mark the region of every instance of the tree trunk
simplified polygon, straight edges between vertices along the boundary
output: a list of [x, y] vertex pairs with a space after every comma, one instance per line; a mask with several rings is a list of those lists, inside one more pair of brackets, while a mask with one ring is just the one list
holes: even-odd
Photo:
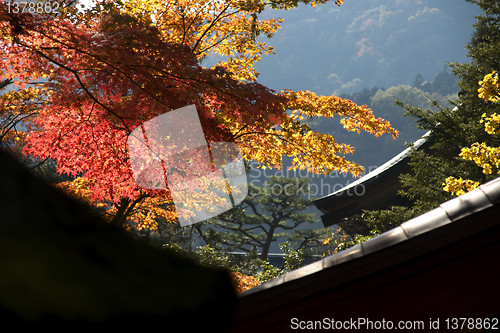
[[11, 79], [6, 79], [1, 82], [0, 83], [0, 89], [2, 89], [13, 82]]
[[142, 192], [137, 198], [133, 201], [127, 198], [121, 198], [119, 203], [118, 206], [117, 212], [113, 218], [111, 222], [121, 227], [123, 227], [126, 221], [128, 216], [132, 213], [133, 208], [145, 198], [148, 196]]
[[269, 230], [266, 235], [266, 239], [264, 244], [262, 248], [262, 252], [260, 256], [261, 259], [267, 261], [268, 259], [268, 257], [270, 246], [273, 240], [273, 236], [276, 228], [275, 226], [271, 226]]
[[130, 199], [126, 198], [122, 198], [119, 203], [117, 208], [117, 212], [111, 221], [112, 223], [121, 227], [123, 226], [126, 220], [126, 213], [131, 202]]

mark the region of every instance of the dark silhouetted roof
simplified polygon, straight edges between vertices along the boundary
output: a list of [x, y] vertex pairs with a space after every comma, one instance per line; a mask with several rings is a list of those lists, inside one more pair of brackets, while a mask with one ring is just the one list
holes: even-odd
[[319, 320], [325, 317], [341, 319], [364, 316], [407, 319], [414, 318], [429, 320], [429, 316], [450, 315], [487, 316], [500, 313], [500, 289], [498, 285], [498, 256], [500, 252], [500, 177], [472, 191], [444, 203], [438, 207], [366, 242], [325, 258], [246, 291], [240, 295], [234, 325], [235, 331], [248, 332], [261, 330], [264, 326], [267, 330], [284, 331], [290, 328], [290, 320], [295, 317], [304, 319]]
[[[355, 258], [375, 252], [422, 234], [426, 233], [464, 217], [481, 211], [494, 205], [500, 205], [500, 177], [498, 178], [479, 187], [479, 188], [444, 203], [437, 208], [410, 220], [395, 228], [369, 240], [361, 244], [322, 259], [314, 263], [293, 271], [276, 279], [251, 289], [246, 292], [247, 294], [254, 293], [281, 283], [300, 278], [308, 275], [322, 269], [337, 265]], [[500, 214], [498, 217], [500, 223]]]
[[409, 160], [410, 162], [410, 153], [415, 149], [426, 149], [431, 145], [428, 139], [430, 132], [429, 131], [402, 152], [373, 171], [335, 192], [314, 201], [314, 205], [323, 213], [322, 218], [323, 224], [327, 227], [341, 222], [343, 218], [348, 217], [361, 212], [365, 209], [370, 210], [383, 209], [390, 205], [395, 205], [404, 204], [404, 199], [397, 195], [397, 193], [401, 186], [399, 179], [399, 175], [410, 171]]

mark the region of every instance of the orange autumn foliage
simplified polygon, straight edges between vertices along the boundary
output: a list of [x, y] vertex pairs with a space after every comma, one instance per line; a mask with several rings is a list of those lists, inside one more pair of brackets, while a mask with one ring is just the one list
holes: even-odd
[[231, 276], [233, 280], [234, 285], [237, 292], [240, 293], [247, 290], [259, 285], [260, 284], [256, 278], [252, 276], [246, 275], [244, 275], [238, 272], [231, 272]]

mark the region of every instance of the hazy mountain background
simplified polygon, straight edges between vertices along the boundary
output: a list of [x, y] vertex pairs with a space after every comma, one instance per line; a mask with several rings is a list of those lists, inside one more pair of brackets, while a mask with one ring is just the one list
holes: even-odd
[[473, 29], [474, 17], [480, 13], [476, 6], [464, 0], [347, 0], [339, 7], [332, 3], [315, 7], [304, 6], [288, 11], [266, 11], [266, 17], [280, 17], [284, 19], [282, 27], [270, 42], [275, 48], [276, 55], [264, 57], [257, 67], [261, 74], [259, 78], [260, 82], [276, 89], [288, 88], [293, 89], [310, 90], [320, 94], [343, 93], [352, 93], [362, 89], [375, 86], [387, 88], [394, 85], [410, 84], [419, 73], [427, 80], [432, 80], [435, 75], [442, 70], [446, 62], [457, 61], [461, 62], [466, 60], [464, 46], [470, 38]]
[[[388, 135], [378, 138], [368, 134], [347, 133], [338, 123], [338, 118], [327, 120], [313, 120], [312, 127], [317, 130], [333, 134], [338, 141], [356, 146], [356, 153], [347, 157], [369, 169], [382, 164], [405, 148], [405, 143], [418, 139], [424, 133], [417, 129], [411, 118], [402, 116], [405, 110], [394, 105], [393, 100], [398, 99], [413, 105], [427, 106], [429, 97], [445, 104], [447, 98], [455, 98], [458, 91], [454, 77], [447, 68], [447, 62], [467, 62], [465, 44], [470, 40], [475, 19], [481, 12], [476, 6], [464, 0], [347, 0], [339, 7], [333, 3], [314, 7], [304, 6], [288, 11], [270, 10], [264, 13], [265, 18], [280, 17], [284, 19], [282, 27], [269, 42], [275, 49], [275, 55], [265, 56], [256, 66], [260, 74], [259, 82], [278, 91], [284, 89], [309, 90], [319, 94], [333, 94], [351, 99], [359, 104], [366, 104], [371, 107], [376, 115], [390, 121], [400, 132], [399, 138], [394, 140]], [[329, 175], [322, 178], [332, 182], [345, 184], [353, 180], [351, 176]], [[319, 181], [322, 177], [314, 176], [313, 181]], [[328, 193], [317, 193], [320, 197]]]

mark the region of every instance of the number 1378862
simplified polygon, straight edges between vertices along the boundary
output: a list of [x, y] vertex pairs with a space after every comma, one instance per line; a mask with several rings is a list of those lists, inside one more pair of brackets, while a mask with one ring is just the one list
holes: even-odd
[[15, 13], [13, 14], [21, 13], [44, 14], [55, 14], [59, 13], [60, 3], [56, 1], [43, 1], [37, 2], [27, 1], [23, 2], [13, 1], [6, 1], [6, 4], [8, 13]]

